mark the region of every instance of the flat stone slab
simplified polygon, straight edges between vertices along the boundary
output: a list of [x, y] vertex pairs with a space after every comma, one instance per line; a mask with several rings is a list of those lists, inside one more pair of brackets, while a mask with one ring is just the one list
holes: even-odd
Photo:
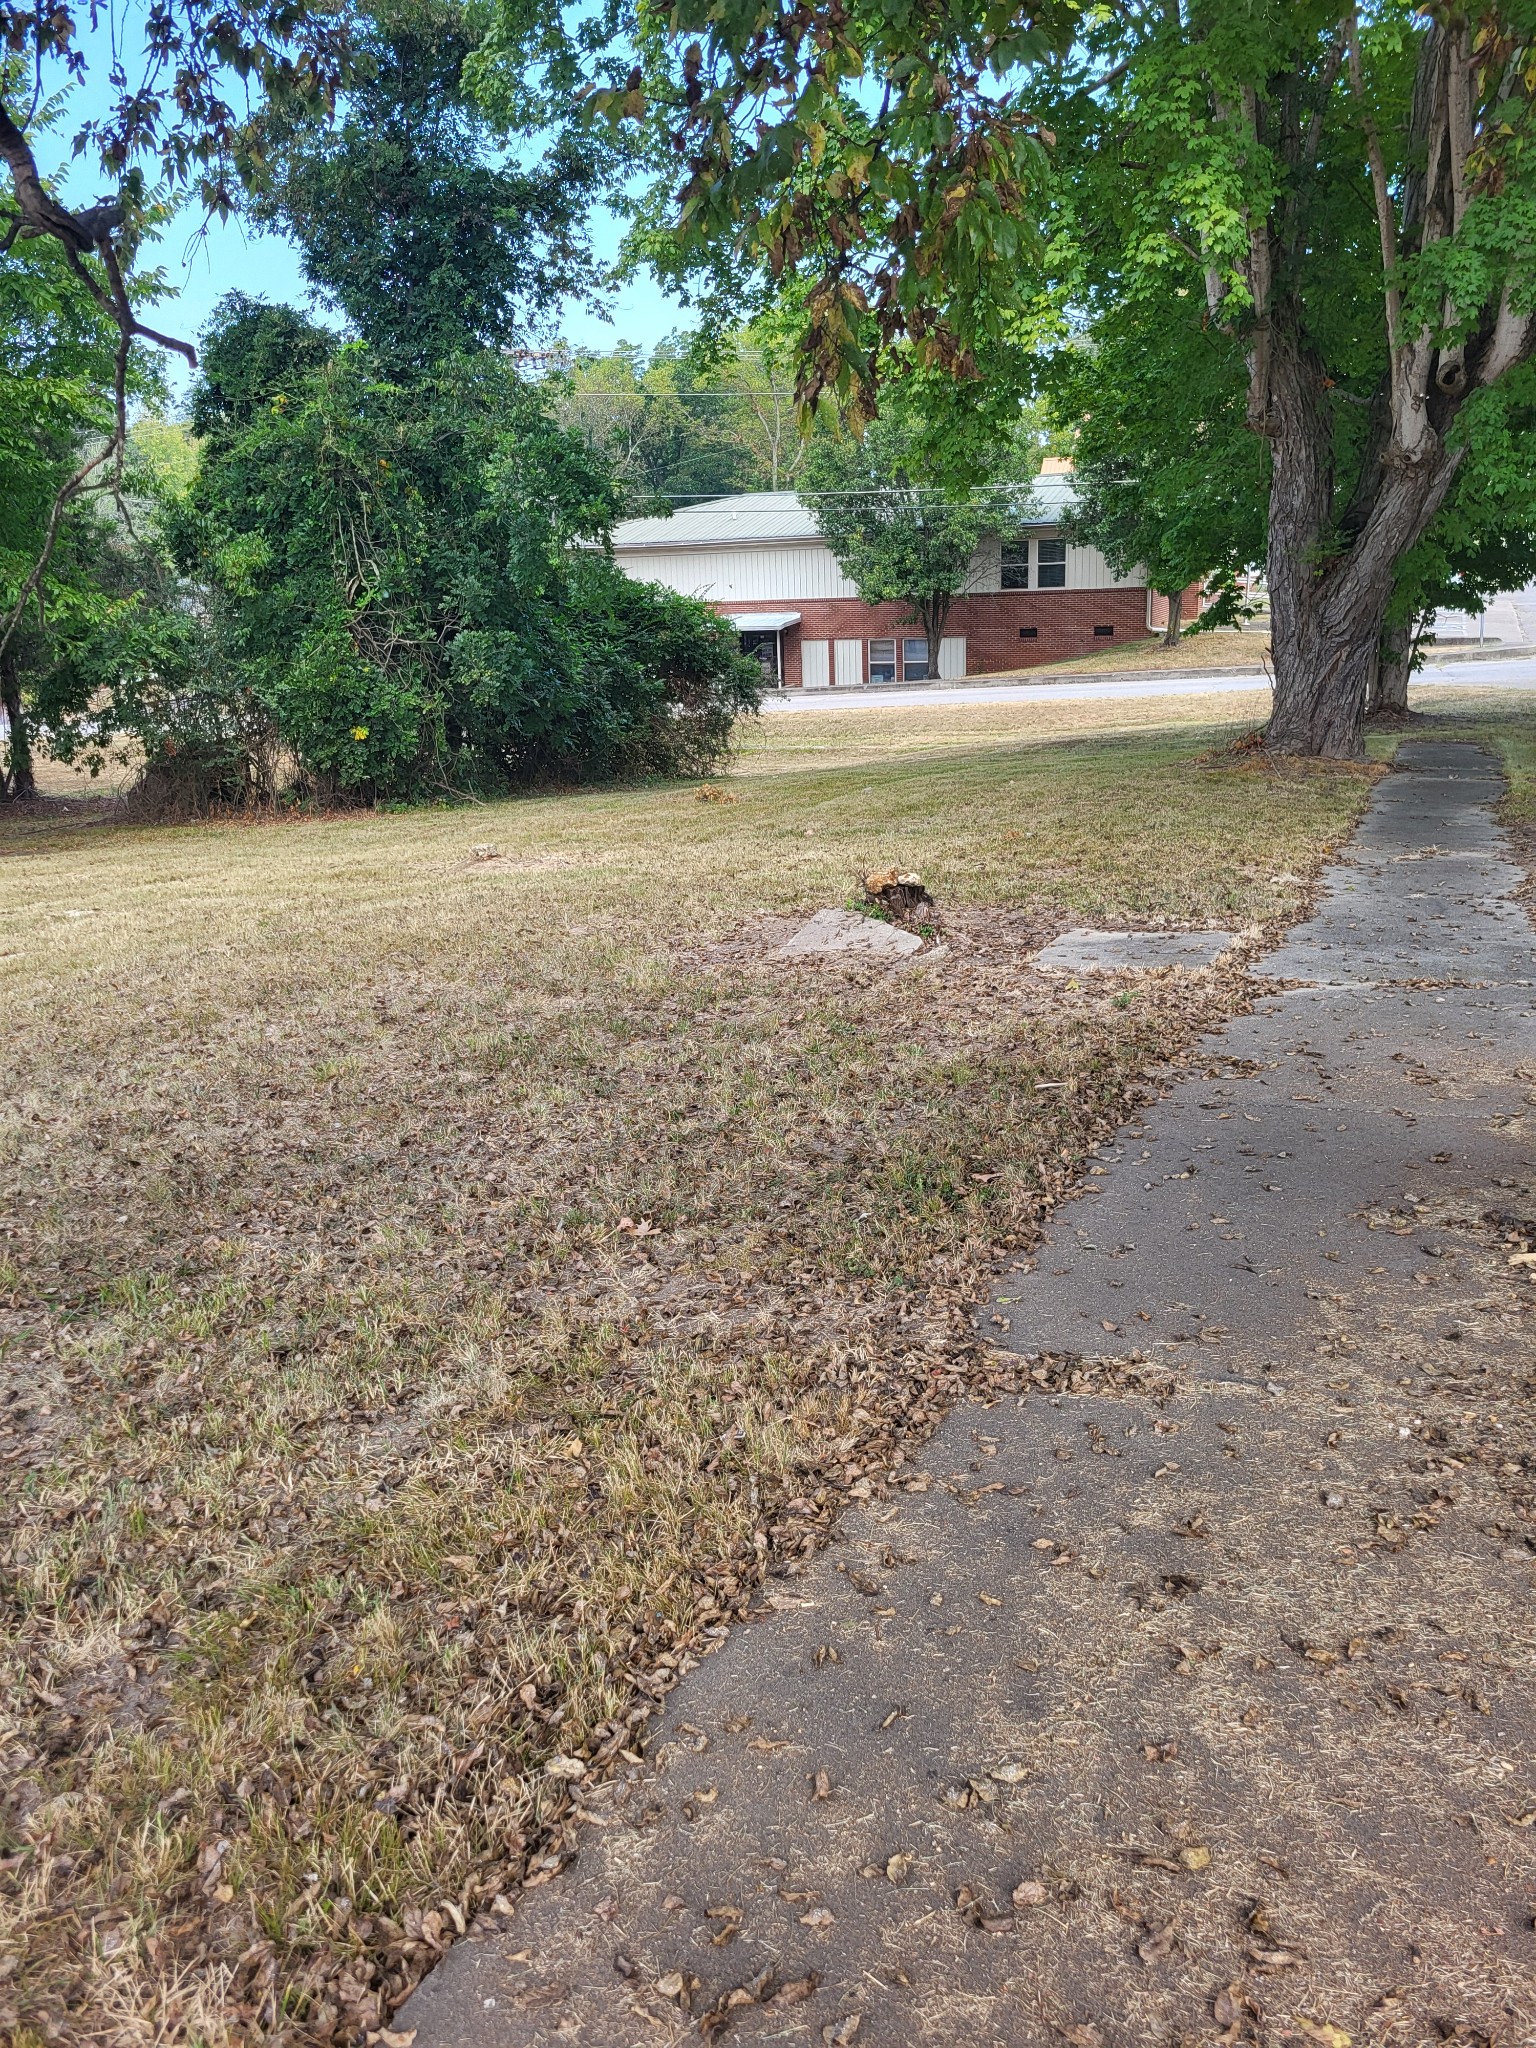
[[1105, 931], [1082, 928], [1069, 931], [1037, 954], [1035, 962], [1039, 967], [1095, 972], [1133, 971], [1178, 966], [1194, 968], [1210, 965], [1235, 943], [1238, 934], [1220, 929], [1189, 932]]
[[895, 925], [845, 909], [829, 908], [819, 911], [779, 949], [779, 958], [855, 955], [893, 958], [909, 955], [922, 949], [924, 941], [920, 936]]

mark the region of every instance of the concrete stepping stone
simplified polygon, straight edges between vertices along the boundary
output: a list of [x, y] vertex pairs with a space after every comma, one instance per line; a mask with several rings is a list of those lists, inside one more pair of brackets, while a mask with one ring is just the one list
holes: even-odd
[[1091, 972], [1137, 971], [1177, 966], [1196, 968], [1212, 965], [1236, 940], [1238, 934], [1220, 929], [1190, 932], [1110, 931], [1081, 928], [1067, 932], [1036, 955], [1034, 964], [1044, 968]]
[[819, 911], [779, 949], [779, 958], [853, 955], [892, 958], [906, 956], [923, 949], [923, 937], [885, 921], [840, 908], [829, 908]]

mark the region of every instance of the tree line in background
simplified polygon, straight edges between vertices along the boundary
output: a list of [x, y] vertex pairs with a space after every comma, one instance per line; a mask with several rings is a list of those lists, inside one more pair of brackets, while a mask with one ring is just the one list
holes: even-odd
[[[1263, 561], [1273, 610], [1276, 750], [1353, 756], [1369, 708], [1402, 706], [1415, 635], [1437, 602], [1474, 603], [1536, 569], [1536, 0], [1483, 5], [1194, 0], [1134, 11], [1051, 0], [1025, 17], [931, 1], [821, 0], [768, 16], [751, 0], [616, 1], [592, 11], [500, 0], [469, 17], [441, 0], [358, 14], [283, 0], [170, 0], [148, 32], [160, 90], [137, 93], [125, 72], [87, 136], [118, 192], [84, 213], [61, 207], [36, 171], [44, 64], [68, 64], [76, 26], [67, 0], [46, 15], [0, 2], [0, 149], [13, 185], [0, 270], [7, 348], [0, 384], [0, 570], [10, 597], [0, 661], [12, 787], [24, 781], [27, 704], [58, 747], [89, 748], [110, 688], [148, 743], [228, 750], [250, 785], [285, 751], [316, 789], [393, 793], [704, 759], [746, 687], [720, 625], [615, 582], [601, 545], [614, 518], [751, 486], [831, 493], [856, 474], [868, 512], [835, 539], [873, 592], [896, 559], [895, 505], [931, 563], [1041, 423], [1072, 438], [1081, 490], [1074, 531], [1171, 594], [1204, 577], [1232, 615], [1238, 574]], [[176, 189], [286, 227], [349, 337], [249, 303], [223, 309], [198, 388], [199, 468], [175, 507], [125, 431], [132, 404], [154, 397], [146, 242]], [[586, 221], [599, 200], [632, 208], [630, 253], [696, 308], [697, 332], [644, 358], [623, 347], [551, 369], [544, 350], [553, 309], [597, 284]], [[256, 87], [249, 116], [222, 97], [231, 68]]]
[[738, 492], [794, 490], [802, 476], [809, 446], [796, 402], [794, 382], [775, 343], [745, 328], [701, 358], [697, 335], [677, 334], [648, 352], [624, 342], [607, 352], [585, 351], [557, 358], [549, 373], [554, 412], [611, 465], [629, 515], [666, 514], [682, 504]]

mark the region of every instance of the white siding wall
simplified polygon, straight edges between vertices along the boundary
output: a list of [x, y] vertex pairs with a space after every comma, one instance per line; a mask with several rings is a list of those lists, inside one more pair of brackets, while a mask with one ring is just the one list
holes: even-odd
[[972, 559], [966, 589], [968, 593], [995, 593], [1001, 590], [1001, 541], [997, 535], [989, 535], [982, 538]]
[[[1116, 578], [1099, 552], [1095, 549], [1068, 544], [1065, 587], [1070, 590], [1129, 588], [1141, 588], [1144, 580], [1140, 573], [1124, 579]], [[986, 536], [980, 543], [973, 558], [966, 590], [972, 594], [1001, 592], [1001, 542], [997, 536]], [[1031, 553], [1031, 590], [1036, 589], [1035, 558]], [[1031, 534], [1031, 539], [1051, 538], [1053, 534], [1048, 531]]]
[[[672, 590], [726, 604], [791, 604], [797, 600], [858, 597], [854, 585], [843, 575], [829, 549], [818, 543], [785, 545], [759, 544], [717, 548], [615, 550], [615, 561], [631, 578], [658, 583]], [[1144, 577], [1115, 578], [1098, 550], [1068, 545], [1066, 589], [1141, 588]], [[1001, 544], [995, 535], [983, 539], [974, 555], [966, 588], [971, 594], [993, 593], [1001, 590]]]
[[656, 582], [676, 591], [724, 603], [790, 602], [801, 599], [857, 597], [857, 590], [843, 575], [829, 549], [818, 544], [784, 546], [762, 545], [712, 549], [614, 551], [617, 564], [635, 580]]
[[826, 639], [809, 639], [801, 642], [802, 686], [808, 689], [816, 688], [825, 689], [831, 687], [830, 645]]
[[967, 642], [963, 636], [941, 638], [938, 657], [938, 675], [940, 679], [959, 679], [967, 675]]
[[858, 687], [864, 684], [864, 644], [862, 640], [852, 639], [840, 639], [835, 642], [835, 682], [838, 687]]
[[1140, 588], [1143, 580], [1141, 576], [1122, 578], [1116, 577], [1101, 554], [1095, 549], [1069, 545], [1067, 552], [1067, 589], [1097, 589]]

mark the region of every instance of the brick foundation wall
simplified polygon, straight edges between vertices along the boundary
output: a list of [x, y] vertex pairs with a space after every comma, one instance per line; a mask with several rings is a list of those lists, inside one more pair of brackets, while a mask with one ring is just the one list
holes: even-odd
[[[1148, 637], [1146, 591], [1142, 589], [1011, 591], [956, 598], [945, 628], [946, 637], [965, 637], [968, 675], [982, 675], [1050, 663]], [[716, 603], [719, 612], [795, 610], [801, 622], [782, 634], [785, 687], [798, 688], [802, 683], [800, 648], [802, 640], [869, 639], [873, 637], [916, 637], [920, 630], [902, 619], [905, 608], [898, 603], [867, 605], [856, 599], [805, 599], [782, 603]], [[1036, 638], [1020, 638], [1020, 627], [1035, 627]], [[1112, 626], [1112, 636], [1096, 636], [1095, 626]]]
[[[1201, 612], [1204, 595], [1202, 583], [1196, 582], [1186, 587], [1182, 594], [1181, 617], [1181, 630], [1193, 623]], [[1159, 633], [1165, 632], [1168, 624], [1169, 608], [1168, 598], [1158, 593], [1150, 593], [1150, 612], [1152, 629]]]

